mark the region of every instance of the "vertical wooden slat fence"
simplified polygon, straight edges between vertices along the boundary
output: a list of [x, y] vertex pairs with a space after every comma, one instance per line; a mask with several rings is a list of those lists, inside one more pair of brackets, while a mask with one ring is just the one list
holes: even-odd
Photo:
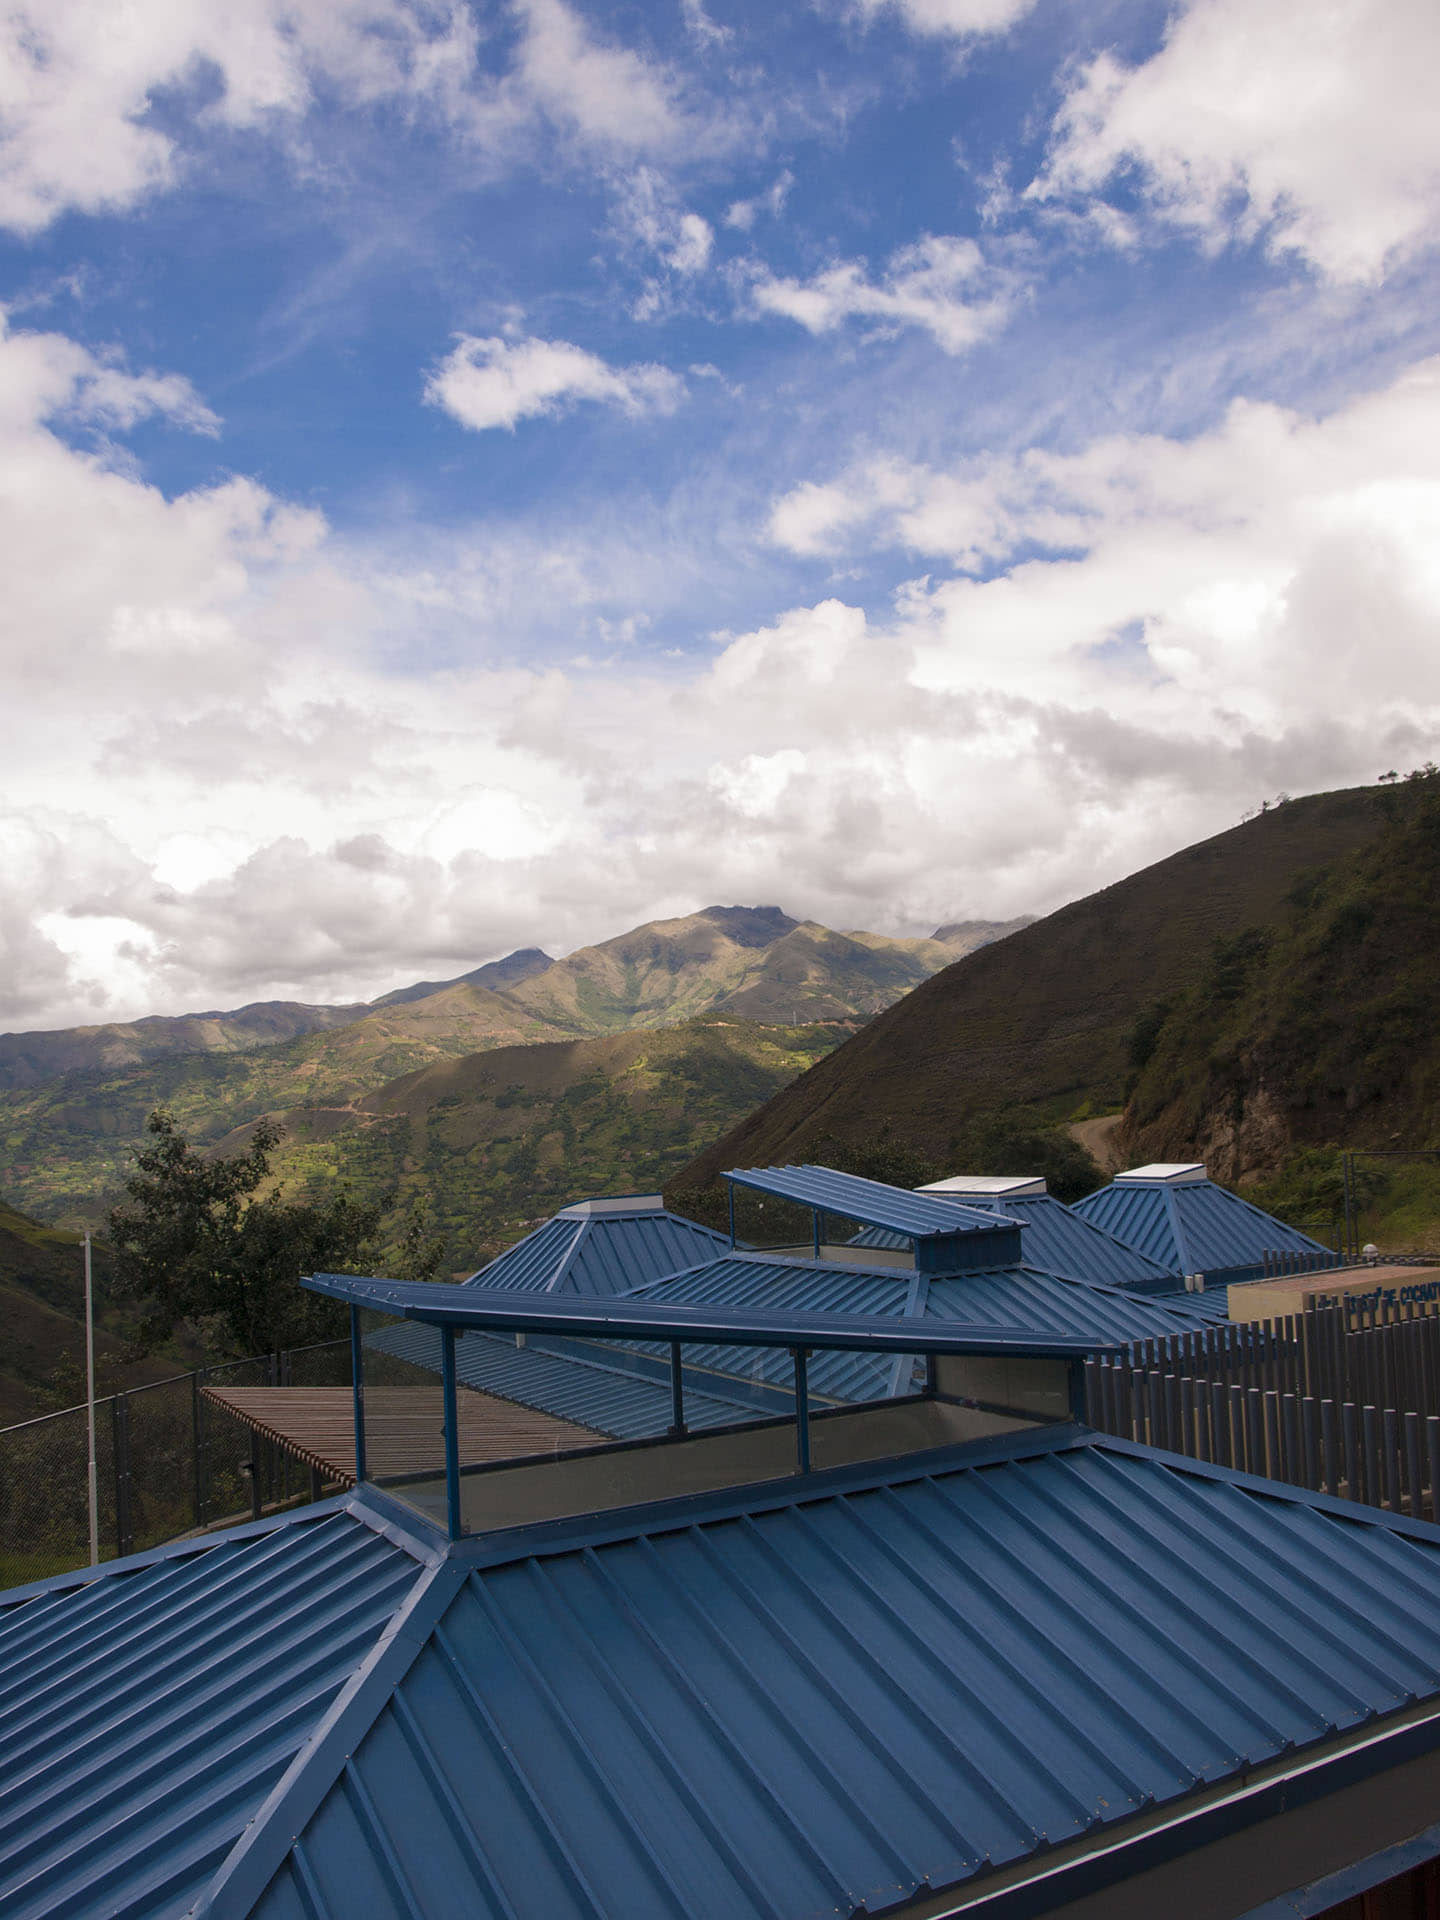
[[1098, 1430], [1223, 1466], [1425, 1519], [1436, 1519], [1440, 1486], [1440, 1301], [1358, 1305], [1346, 1302], [1256, 1323], [1228, 1323], [1139, 1342], [1124, 1356], [1100, 1357], [1087, 1366], [1088, 1419]]

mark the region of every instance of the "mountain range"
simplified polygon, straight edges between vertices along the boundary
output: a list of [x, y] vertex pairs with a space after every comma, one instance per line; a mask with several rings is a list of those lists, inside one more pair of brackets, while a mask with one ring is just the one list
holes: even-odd
[[[115, 1195], [151, 1109], [168, 1106], [192, 1141], [209, 1146], [266, 1113], [346, 1111], [399, 1077], [472, 1054], [649, 1030], [697, 1019], [802, 1029], [805, 1036], [791, 1073], [958, 955], [1006, 935], [1019, 923], [969, 922], [928, 939], [894, 939], [863, 932], [841, 933], [792, 918], [777, 908], [716, 907], [681, 918], [655, 922], [556, 961], [531, 948], [452, 980], [402, 987], [360, 1008], [267, 1003], [234, 1011], [0, 1038], [0, 1181], [12, 1200], [43, 1219], [95, 1222]], [[710, 1109], [718, 1130], [746, 1111], [744, 1099], [723, 1115]], [[688, 1137], [679, 1157], [702, 1142]]]
[[[0, 1178], [45, 1219], [99, 1217], [155, 1104], [169, 1105], [193, 1140], [226, 1152], [266, 1113], [284, 1124], [274, 1177], [292, 1189], [344, 1181], [367, 1194], [423, 1199], [455, 1271], [468, 1270], [559, 1205], [587, 1193], [661, 1187], [684, 1209], [705, 1213], [722, 1167], [816, 1157], [911, 1184], [941, 1171], [1036, 1172], [1093, 1182], [1090, 1163], [1063, 1164], [1066, 1133], [1109, 1147], [1117, 1162], [1199, 1158], [1267, 1203], [1330, 1206], [1336, 1147], [1425, 1149], [1429, 1160], [1375, 1162], [1367, 1176], [1368, 1230], [1398, 1246], [1432, 1244], [1440, 1207], [1440, 778], [1294, 799], [1031, 924], [955, 924], [915, 942], [831, 931], [770, 908], [723, 908], [650, 925], [555, 962], [531, 948], [452, 980], [401, 987], [362, 1008], [264, 1008], [10, 1040], [92, 1050], [92, 1064], [0, 1092]], [[18, 1374], [0, 1363], [0, 1412], [39, 1391], [57, 1343], [74, 1334], [75, 1243], [8, 1211], [0, 1223], [0, 1315], [17, 1340]], [[5, 1057], [32, 1076], [47, 1057], [18, 1045]], [[123, 1051], [155, 1043], [169, 1050], [137, 1061]]]

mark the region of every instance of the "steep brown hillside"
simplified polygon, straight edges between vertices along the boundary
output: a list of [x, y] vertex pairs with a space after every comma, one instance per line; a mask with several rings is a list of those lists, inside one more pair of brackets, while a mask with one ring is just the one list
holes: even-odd
[[1299, 875], [1367, 844], [1383, 824], [1374, 789], [1355, 789], [1292, 800], [975, 951], [917, 988], [695, 1159], [676, 1180], [677, 1187], [704, 1186], [724, 1167], [804, 1158], [825, 1137], [860, 1146], [887, 1129], [889, 1139], [943, 1158], [955, 1136], [985, 1113], [1022, 1105], [1063, 1120], [1082, 1106], [1117, 1107], [1125, 1095], [1131, 1032], [1138, 1015], [1160, 997], [1191, 985], [1208, 966], [1215, 942], [1254, 925], [1275, 924]]

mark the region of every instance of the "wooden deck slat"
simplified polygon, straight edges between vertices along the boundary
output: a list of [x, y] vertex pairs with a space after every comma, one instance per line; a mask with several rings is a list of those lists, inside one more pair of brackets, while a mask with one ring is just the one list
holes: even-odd
[[[260, 1387], [224, 1388], [203, 1387], [206, 1400], [326, 1477], [353, 1485], [355, 1474], [352, 1392], [349, 1388]], [[368, 1472], [374, 1477], [443, 1469], [443, 1399], [439, 1387], [366, 1387], [365, 1425]], [[461, 1464], [475, 1464], [604, 1444], [602, 1436], [572, 1423], [467, 1388], [457, 1394]]]

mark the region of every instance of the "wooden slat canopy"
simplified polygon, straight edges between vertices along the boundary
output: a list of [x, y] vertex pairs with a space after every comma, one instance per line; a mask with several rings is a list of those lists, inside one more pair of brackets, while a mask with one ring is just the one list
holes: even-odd
[[[353, 1401], [349, 1387], [204, 1387], [204, 1398], [327, 1478], [353, 1485], [355, 1477]], [[366, 1387], [365, 1426], [368, 1473], [376, 1477], [443, 1468], [442, 1395], [440, 1387]], [[474, 1464], [603, 1444], [604, 1438], [585, 1428], [469, 1388], [458, 1393], [461, 1463]]]

